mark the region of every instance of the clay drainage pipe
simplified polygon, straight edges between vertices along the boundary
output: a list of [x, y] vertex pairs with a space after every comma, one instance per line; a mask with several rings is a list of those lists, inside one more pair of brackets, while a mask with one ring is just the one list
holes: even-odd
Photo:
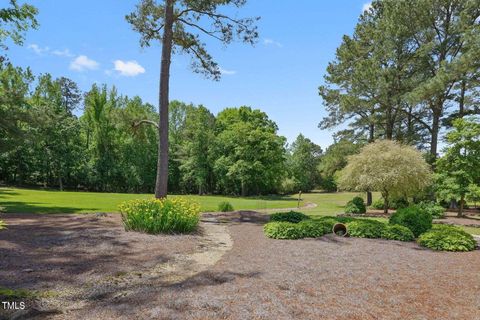
[[333, 226], [332, 230], [334, 234], [338, 236], [347, 237], [348, 235], [348, 230], [345, 224], [341, 223], [337, 223]]

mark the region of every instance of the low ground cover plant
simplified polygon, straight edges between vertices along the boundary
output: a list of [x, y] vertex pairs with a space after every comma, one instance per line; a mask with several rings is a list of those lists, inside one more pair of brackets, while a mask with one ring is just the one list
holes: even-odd
[[280, 212], [270, 215], [270, 221], [286, 222], [297, 223], [304, 220], [310, 219], [310, 217], [300, 212], [292, 211], [288, 211], [290, 212]]
[[344, 210], [345, 213], [360, 214], [362, 214], [366, 212], [366, 207], [362, 197], [354, 197], [351, 201], [347, 202], [347, 203]]
[[347, 223], [348, 234], [353, 237], [368, 238], [381, 238], [386, 225], [383, 223], [375, 220], [365, 219], [358, 219]]
[[305, 220], [298, 223], [297, 226], [300, 229], [302, 234], [304, 238], [316, 238], [332, 232], [333, 223], [332, 225], [329, 221], [315, 220]]
[[226, 201], [222, 201], [224, 202], [220, 202], [218, 206], [218, 211], [223, 212], [230, 212], [234, 211], [234, 207], [233, 206], [230, 202]]
[[122, 220], [126, 231], [130, 230], [143, 232], [151, 234], [168, 233], [188, 233], [194, 231], [198, 225], [200, 217], [200, 205], [192, 203], [184, 199], [175, 198], [173, 199], [144, 199], [125, 202], [120, 205], [120, 211], [122, 216]]
[[415, 237], [411, 230], [404, 226], [398, 225], [392, 225], [388, 224], [390, 225], [386, 225], [382, 232], [381, 237], [384, 239], [390, 240], [409, 241], [413, 241]]
[[429, 211], [425, 210], [415, 204], [406, 208], [399, 209], [391, 216], [389, 220], [390, 224], [396, 224], [404, 226], [410, 229], [413, 233], [415, 237], [417, 237], [428, 230], [432, 228], [432, 217]]
[[420, 235], [417, 241], [420, 245], [434, 250], [449, 251], [469, 251], [474, 250], [476, 246], [476, 242], [472, 235], [471, 235], [457, 227], [445, 225], [434, 225], [432, 229]]
[[288, 222], [282, 221], [273, 221], [275, 222], [270, 222], [264, 225], [264, 232], [267, 237], [277, 239], [299, 239], [304, 237], [301, 228], [299, 228], [297, 223]]

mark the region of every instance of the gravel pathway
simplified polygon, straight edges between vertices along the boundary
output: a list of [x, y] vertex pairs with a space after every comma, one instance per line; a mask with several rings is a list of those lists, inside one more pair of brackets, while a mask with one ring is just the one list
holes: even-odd
[[253, 213], [237, 214], [229, 222], [226, 214], [222, 224], [207, 216], [205, 223], [221, 227], [217, 239], [231, 239], [233, 246], [229, 251], [227, 245], [216, 265], [203, 267], [197, 274], [171, 280], [167, 277], [152, 277], [145, 281], [121, 287], [122, 295], [99, 296], [66, 313], [53, 315], [47, 319], [449, 319], [480, 320], [480, 250], [464, 253], [436, 252], [421, 248], [417, 244], [392, 241], [351, 238], [341, 238], [330, 235], [317, 239], [295, 240], [274, 240], [264, 237], [262, 230], [262, 217], [255, 218]]

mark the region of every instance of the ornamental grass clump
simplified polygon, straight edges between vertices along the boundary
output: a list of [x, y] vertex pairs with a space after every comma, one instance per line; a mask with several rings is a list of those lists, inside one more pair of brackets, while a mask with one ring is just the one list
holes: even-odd
[[223, 212], [230, 212], [234, 211], [234, 207], [233, 206], [230, 202], [226, 201], [222, 201], [224, 202], [220, 202], [218, 206], [218, 211]]
[[472, 235], [455, 226], [439, 225], [434, 225], [432, 229], [420, 235], [417, 241], [420, 245], [434, 250], [443, 251], [470, 251], [474, 250], [476, 246], [476, 242]]
[[125, 202], [120, 205], [120, 211], [122, 216], [122, 220], [126, 231], [132, 230], [152, 234], [167, 233], [165, 234], [180, 233], [188, 233], [194, 231], [198, 225], [200, 217], [200, 207], [197, 203], [192, 203], [184, 199], [175, 198], [173, 199], [142, 199]]

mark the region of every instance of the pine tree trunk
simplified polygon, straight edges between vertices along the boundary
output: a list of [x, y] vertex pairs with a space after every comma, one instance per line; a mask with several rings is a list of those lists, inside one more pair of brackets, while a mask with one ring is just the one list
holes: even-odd
[[459, 101], [459, 118], [463, 118], [464, 116], [465, 110], [464, 112], [465, 97], [466, 85], [466, 81], [464, 80], [462, 80], [461, 85], [461, 89]]
[[169, 101], [169, 82], [173, 35], [173, 28], [174, 12], [173, 8], [174, 4], [174, 0], [166, 0], [164, 32], [162, 42], [162, 55], [160, 77], [159, 110], [160, 115], [158, 133], [159, 131], [159, 140], [157, 166], [157, 172], [155, 190], [155, 198], [164, 198], [167, 196], [168, 176], [168, 125], [169, 119], [168, 115]]
[[440, 119], [440, 115], [439, 113], [434, 111], [433, 114], [432, 125], [431, 136], [430, 157], [430, 163], [433, 164], [435, 163], [437, 156], [438, 137], [439, 131]]

